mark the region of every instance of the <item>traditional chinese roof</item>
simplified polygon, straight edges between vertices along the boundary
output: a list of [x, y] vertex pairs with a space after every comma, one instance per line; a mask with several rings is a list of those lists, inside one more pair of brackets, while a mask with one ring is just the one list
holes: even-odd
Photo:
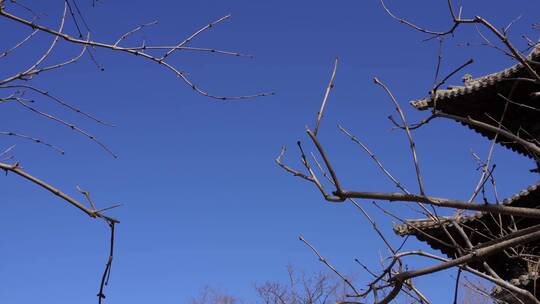
[[[441, 112], [467, 118], [468, 117], [497, 127], [507, 101], [501, 95], [511, 100], [514, 103], [509, 103], [502, 125], [509, 131], [529, 141], [540, 141], [540, 96], [531, 95], [540, 91], [540, 85], [530, 82], [516, 80], [520, 78], [532, 78], [522, 64], [516, 64], [502, 71], [474, 79], [469, 74], [464, 77], [464, 86], [453, 86], [443, 90], [438, 90], [435, 95], [422, 99], [410, 101], [412, 105], [419, 110], [431, 109], [435, 106]], [[535, 158], [533, 154], [521, 145], [499, 136], [497, 142], [514, 151], [530, 157]], [[462, 123], [486, 137], [493, 139], [495, 132], [486, 130], [473, 125]], [[527, 58], [534, 61], [540, 61], [540, 45], [537, 45]], [[539, 75], [540, 73], [540, 64], [531, 65]]]
[[[395, 233], [401, 236], [408, 235], [414, 236], [419, 240], [427, 243], [434, 249], [439, 250], [450, 258], [455, 258], [458, 254], [457, 249], [449, 235], [454, 239], [455, 243], [464, 248], [468, 247], [455, 225], [459, 222], [459, 225], [467, 235], [473, 246], [476, 246], [494, 239], [510, 232], [539, 224], [540, 220], [513, 217], [506, 215], [499, 215], [482, 212], [464, 214], [448, 217], [440, 217], [436, 220], [432, 219], [408, 220], [403, 224], [394, 226]], [[525, 261], [511, 258], [505, 252], [501, 252], [487, 258], [487, 262], [503, 279], [510, 280], [518, 277], [528, 272], [529, 265]], [[515, 207], [536, 208], [540, 207], [540, 181], [510, 198], [505, 199], [502, 204]], [[540, 254], [540, 248], [529, 246], [527, 250], [532, 254]], [[483, 267], [477, 263], [468, 265], [483, 272]]]

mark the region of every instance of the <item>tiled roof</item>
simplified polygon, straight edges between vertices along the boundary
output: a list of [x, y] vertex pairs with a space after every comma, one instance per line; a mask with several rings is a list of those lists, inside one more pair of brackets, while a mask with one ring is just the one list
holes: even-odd
[[[476, 213], [447, 217], [441, 217], [437, 220], [431, 219], [407, 220], [404, 224], [396, 225], [394, 228], [395, 233], [402, 236], [407, 235], [415, 236], [419, 240], [425, 242], [435, 250], [439, 250], [450, 258], [456, 257], [458, 252], [451, 239], [448, 235], [450, 234], [456, 243], [463, 248], [467, 248], [466, 243], [456, 229], [455, 223], [458, 222], [467, 235], [473, 246], [476, 246], [489, 241], [500, 235], [501, 229], [505, 229], [506, 234], [515, 228], [522, 229], [534, 225], [539, 224], [539, 220], [535, 219], [515, 218], [505, 215], [497, 215], [481, 212]], [[523, 261], [510, 260], [507, 255], [502, 252], [492, 256], [487, 259], [488, 262], [502, 278], [509, 280], [523, 274], [527, 267]], [[540, 181], [537, 184], [533, 185], [513, 196], [504, 200], [502, 204], [516, 207], [535, 208], [540, 207]], [[477, 263], [471, 263], [470, 266], [483, 272], [481, 265]], [[515, 222], [516, 227], [512, 226]]]
[[[452, 225], [452, 221], [457, 221], [460, 223], [465, 223], [474, 221], [480, 219], [486, 215], [485, 213], [481, 212], [475, 212], [477, 213], [461, 215], [457, 217], [453, 216], [449, 217], [439, 217], [438, 221], [431, 219], [427, 219], [407, 220], [406, 224], [402, 224], [394, 226], [394, 231], [399, 235], [414, 234], [419, 229], [425, 230], [430, 229], [439, 229], [443, 225]], [[516, 207], [535, 208], [540, 205], [540, 180], [539, 182], [524, 189], [510, 197], [503, 200], [501, 204]]]
[[[531, 93], [540, 92], [540, 85], [534, 83], [514, 80], [518, 78], [531, 78], [522, 64], [516, 64], [502, 71], [474, 79], [466, 79], [463, 86], [454, 86], [444, 90], [438, 90], [435, 96], [411, 101], [412, 106], [420, 110], [426, 110], [432, 108], [436, 105], [437, 109], [445, 113], [465, 117], [469, 117], [496, 126], [502, 115], [506, 102], [498, 93], [517, 103], [524, 105], [509, 104], [503, 123], [503, 126], [513, 133], [527, 140], [540, 140], [540, 97], [531, 97]], [[534, 158], [534, 155], [521, 145], [511, 142], [499, 136], [498, 142], [503, 145], [517, 152]], [[475, 126], [466, 125], [472, 129], [491, 139], [494, 137], [494, 132], [485, 130]], [[540, 61], [540, 45], [537, 45], [528, 57], [530, 60]], [[532, 65], [536, 72], [540, 75], [540, 65]], [[526, 107], [539, 108], [535, 110]]]

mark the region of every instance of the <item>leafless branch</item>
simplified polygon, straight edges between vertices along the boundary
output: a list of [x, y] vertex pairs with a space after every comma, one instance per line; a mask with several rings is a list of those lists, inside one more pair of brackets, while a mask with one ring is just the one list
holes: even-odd
[[[202, 89], [194, 83], [187, 77], [186, 73], [165, 60], [169, 56], [175, 51], [183, 47], [200, 34], [217, 24], [229, 18], [230, 15], [225, 16], [203, 27], [175, 46], [167, 51], [163, 56], [158, 57], [145, 52], [146, 49], [151, 49], [152, 47], [135, 48], [118, 46], [116, 43], [110, 44], [95, 41], [88, 39], [79, 39], [64, 33], [60, 30], [55, 30], [12, 14], [6, 11], [4, 7], [0, 7], [0, 15], [8, 19], [36, 30], [53, 35], [55, 42], [60, 38], [68, 42], [96, 48], [100, 48], [135, 55], [160, 65], [172, 72], [182, 80], [186, 84], [199, 94], [212, 98], [222, 100], [248, 99], [256, 97], [273, 95], [273, 93], [260, 93], [251, 95], [233, 96], [220, 96], [211, 94]], [[65, 11], [67, 11], [67, 4]], [[64, 17], [65, 20], [65, 12]]]
[[326, 105], [330, 93], [334, 86], [334, 81], [337, 69], [338, 62], [338, 58], [335, 59], [335, 60], [333, 69], [330, 80], [325, 92], [323, 99], [319, 112], [317, 114], [317, 118], [315, 128], [313, 132], [313, 133], [316, 137], [319, 128], [320, 122], [323, 116], [324, 109]]
[[397, 112], [398, 112], [406, 132], [409, 141], [409, 145], [411, 152], [416, 173], [420, 194], [424, 195], [425, 192], [420, 171], [420, 168], [416, 151], [416, 145], [413, 138], [407, 123], [404, 113], [401, 108], [398, 102], [388, 87], [377, 78], [375, 76], [374, 80], [375, 84], [380, 85], [389, 96], [393, 103]]
[[302, 236], [300, 236], [299, 239], [301, 241], [305, 244], [317, 255], [318, 259], [330, 269], [337, 275], [353, 290], [354, 294], [350, 296], [358, 296], [360, 293], [350, 281], [349, 279], [348, 279], [332, 266], [315, 248]]

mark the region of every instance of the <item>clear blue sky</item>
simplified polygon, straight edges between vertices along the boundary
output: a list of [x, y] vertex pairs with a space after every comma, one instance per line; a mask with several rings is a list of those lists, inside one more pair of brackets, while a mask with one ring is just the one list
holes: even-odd
[[[378, 270], [378, 255], [385, 250], [361, 215], [350, 204], [332, 205], [324, 202], [314, 187], [281, 171], [273, 162], [283, 144], [290, 148], [286, 160], [299, 167], [295, 144], [298, 139], [306, 141], [305, 124], [313, 125], [335, 55], [341, 58], [334, 90], [319, 134], [348, 189], [383, 191], [394, 189], [366, 156], [335, 128], [339, 122], [365, 141], [395, 175], [411, 189], [416, 189], [414, 172], [404, 135], [394, 130], [386, 117], [394, 112], [389, 100], [370, 80], [376, 75], [391, 87], [412, 121], [425, 117], [408, 106], [408, 100], [425, 96], [432, 85], [438, 43], [391, 20], [376, 1], [100, 1], [94, 9], [87, 0], [81, 2], [95, 40], [114, 41], [119, 35], [142, 23], [159, 20], [159, 24], [132, 38], [132, 42], [174, 43], [213, 19], [232, 13], [232, 18], [194, 41], [193, 46], [227, 49], [256, 55], [254, 59], [228, 57], [210, 54], [180, 54], [171, 59], [201, 86], [215, 94], [234, 95], [274, 90], [275, 96], [246, 101], [220, 102], [197, 95], [172, 74], [151, 63], [127, 55], [98, 50], [95, 55], [106, 71], [98, 71], [87, 57], [72, 67], [35, 78], [34, 85], [44, 88], [103, 119], [117, 124], [115, 128], [102, 127], [40, 99], [35, 105], [73, 121], [94, 133], [121, 157], [113, 159], [92, 142], [51, 121], [45, 120], [14, 104], [2, 104], [1, 131], [14, 131], [38, 136], [66, 149], [64, 157], [47, 148], [11, 138], [0, 138], [1, 148], [17, 143], [15, 154], [25, 169], [77, 197], [76, 184], [90, 191], [101, 208], [119, 202], [125, 205], [109, 213], [122, 221], [117, 232], [117, 250], [106, 303], [184, 303], [208, 284], [248, 300], [253, 298], [253, 282], [286, 279], [285, 265], [289, 263], [313, 272], [323, 268], [311, 251], [296, 239], [301, 233], [342, 272], [355, 274], [360, 287], [370, 278], [354, 261], [356, 257]], [[105, 225], [87, 217], [74, 208], [12, 174], [1, 179], [3, 213], [0, 217], [0, 303], [93, 303], [107, 252], [107, 231]], [[469, 150], [486, 155], [490, 142], [453, 122], [437, 121], [415, 133], [428, 194], [467, 199], [479, 176]], [[464, 28], [445, 41], [442, 75], [471, 58], [477, 60], [465, 71], [477, 76], [503, 68], [513, 63], [493, 49], [476, 45], [481, 41], [472, 28]], [[524, 16], [512, 28], [512, 35], [521, 47], [520, 35], [526, 33], [536, 40], [538, 32], [531, 31], [530, 24], [538, 21], [538, 1], [468, 1], [464, 7], [464, 16], [482, 15], [502, 27], [520, 15]], [[497, 147], [495, 154], [500, 195], [505, 197], [536, 181], [536, 176], [526, 173], [533, 163]], [[450, 25], [445, 1], [387, 1], [397, 14], [439, 30]], [[419, 280], [419, 286], [436, 303], [450, 303], [454, 271]], [[51, 38], [43, 35], [17, 55], [0, 62], [2, 77], [31, 63]], [[29, 30], [1, 19], [0, 50], [12, 45]], [[35, 7], [48, 14], [41, 22], [55, 25], [64, 2], [48, 1]], [[366, 202], [367, 207], [393, 241], [400, 242], [391, 232], [391, 221]], [[78, 49], [63, 45], [50, 62], [76, 53]], [[419, 217], [404, 207], [390, 207], [393, 211], [406, 217]], [[423, 247], [419, 242], [409, 241], [408, 248]], [[466, 41], [474, 44], [470, 47], [456, 46]], [[460, 83], [460, 74], [452, 82]]]

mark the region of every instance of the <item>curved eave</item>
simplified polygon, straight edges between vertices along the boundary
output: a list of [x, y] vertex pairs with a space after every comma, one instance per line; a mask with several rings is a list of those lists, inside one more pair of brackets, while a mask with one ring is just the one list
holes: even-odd
[[[394, 225], [394, 232], [398, 235], [402, 236], [407, 235], [413, 235], [420, 234], [417, 230], [421, 230], [425, 232], [432, 229], [438, 229], [443, 225], [448, 226], [452, 224], [452, 221], [457, 221], [460, 223], [465, 223], [480, 219], [486, 214], [482, 212], [475, 212], [475, 213], [464, 215], [457, 217], [441, 217], [438, 222], [431, 219], [427, 219], [407, 220], [405, 224]], [[540, 181], [535, 184], [531, 185], [510, 197], [503, 200], [502, 204], [507, 206], [535, 208], [537, 204], [540, 205]]]
[[[436, 96], [410, 101], [412, 106], [419, 110], [426, 110], [432, 107], [435, 100], [439, 105], [454, 101], [465, 95], [468, 95], [497, 85], [509, 78], [514, 78], [522, 74], [526, 74], [525, 68], [520, 62], [514, 65], [501, 71], [471, 80], [467, 85], [461, 86], [456, 86], [449, 89], [444, 89], [438, 90]], [[527, 60], [540, 61], [540, 44], [527, 56]], [[536, 73], [540, 72], [538, 68], [536, 68]]]
[[[540, 111], [530, 109], [535, 108], [539, 109], [539, 99], [532, 94], [540, 91], [540, 85], [530, 82], [516, 80], [515, 79], [528, 77], [528, 72], [520, 63], [499, 72], [467, 82], [465, 86], [459, 86], [444, 90], [439, 90], [435, 96], [411, 101], [412, 105], [419, 110], [427, 110], [436, 106], [438, 111], [466, 118], [469, 117], [496, 127], [498, 120], [504, 117], [503, 124], [507, 130], [515, 134], [519, 134], [523, 139], [531, 141], [540, 140]], [[515, 152], [534, 159], [539, 157], [521, 145], [498, 135], [497, 142], [503, 146]], [[495, 138], [495, 132], [467, 123], [459, 122], [487, 138], [491, 139]], [[532, 60], [540, 61], [540, 47], [528, 57]], [[500, 95], [510, 97], [514, 103], [510, 103], [506, 107], [506, 102]], [[535, 69], [540, 73], [540, 65], [535, 65]]]

